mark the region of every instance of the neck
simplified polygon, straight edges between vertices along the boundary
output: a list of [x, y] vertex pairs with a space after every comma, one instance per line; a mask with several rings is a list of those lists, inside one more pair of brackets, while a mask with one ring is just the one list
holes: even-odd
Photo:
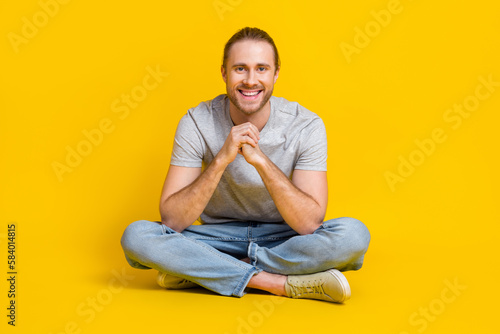
[[251, 114], [245, 114], [234, 105], [230, 101], [230, 115], [232, 120], [235, 125], [239, 125], [244, 123], [249, 122], [256, 126], [260, 132], [263, 129], [269, 119], [271, 109], [269, 100], [261, 109]]

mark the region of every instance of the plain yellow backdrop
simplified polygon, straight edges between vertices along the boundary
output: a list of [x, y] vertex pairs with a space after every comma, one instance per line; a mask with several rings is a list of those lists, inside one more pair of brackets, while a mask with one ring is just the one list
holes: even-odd
[[[499, 165], [498, 134], [500, 98], [500, 4], [490, 1], [373, 0], [369, 1], [292, 1], [234, 0], [121, 2], [34, 0], [0, 3], [0, 160], [0, 240], [2, 333], [130, 333], [140, 331], [179, 333], [496, 333], [498, 304]], [[328, 217], [351, 216], [364, 221], [372, 233], [372, 241], [361, 271], [345, 273], [352, 287], [352, 299], [344, 305], [281, 298], [255, 292], [240, 299], [218, 296], [205, 290], [165, 291], [155, 285], [155, 272], [135, 270], [126, 264], [119, 242], [124, 227], [138, 219], [159, 220], [158, 203], [161, 188], [169, 163], [176, 123], [189, 108], [226, 91], [219, 71], [223, 47], [228, 38], [243, 26], [256, 26], [267, 31], [276, 41], [283, 64], [274, 95], [298, 102], [322, 117], [327, 127], [329, 147], [328, 175], [330, 191]], [[16, 327], [8, 325], [8, 224], [16, 223]]]

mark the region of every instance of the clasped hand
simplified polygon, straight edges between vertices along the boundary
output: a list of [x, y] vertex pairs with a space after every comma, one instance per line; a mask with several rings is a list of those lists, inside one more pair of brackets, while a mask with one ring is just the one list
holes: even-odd
[[227, 164], [231, 163], [236, 158], [237, 154], [242, 154], [247, 162], [253, 165], [257, 163], [263, 158], [263, 154], [258, 145], [258, 141], [260, 140], [260, 135], [256, 126], [249, 122], [247, 122], [233, 127], [230, 132], [220, 152], [219, 153]]

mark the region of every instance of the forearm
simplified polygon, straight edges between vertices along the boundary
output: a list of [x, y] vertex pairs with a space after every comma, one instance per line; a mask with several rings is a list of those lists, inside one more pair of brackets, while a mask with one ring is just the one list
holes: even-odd
[[261, 162], [254, 165], [261, 177], [277, 208], [286, 223], [299, 234], [308, 234], [313, 232], [320, 226], [323, 221], [325, 213], [323, 209], [315, 199], [295, 186], [290, 180], [274, 163], [264, 156]]
[[203, 211], [208, 203], [214, 192], [227, 165], [223, 163], [216, 157], [207, 167], [192, 183], [161, 201], [160, 208], [161, 219], [162, 223], [179, 232], [191, 225], [196, 221]]

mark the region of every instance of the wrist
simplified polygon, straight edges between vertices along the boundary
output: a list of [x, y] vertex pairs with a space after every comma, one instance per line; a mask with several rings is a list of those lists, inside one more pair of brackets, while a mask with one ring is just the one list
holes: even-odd
[[263, 154], [259, 154], [257, 158], [256, 158], [252, 161], [251, 165], [255, 167], [258, 171], [263, 170], [264, 170], [269, 167], [269, 164], [270, 160]]
[[229, 165], [231, 161], [227, 161], [227, 159], [224, 159], [220, 152], [214, 157], [214, 158], [211, 163], [216, 170], [225, 170], [225, 168]]

